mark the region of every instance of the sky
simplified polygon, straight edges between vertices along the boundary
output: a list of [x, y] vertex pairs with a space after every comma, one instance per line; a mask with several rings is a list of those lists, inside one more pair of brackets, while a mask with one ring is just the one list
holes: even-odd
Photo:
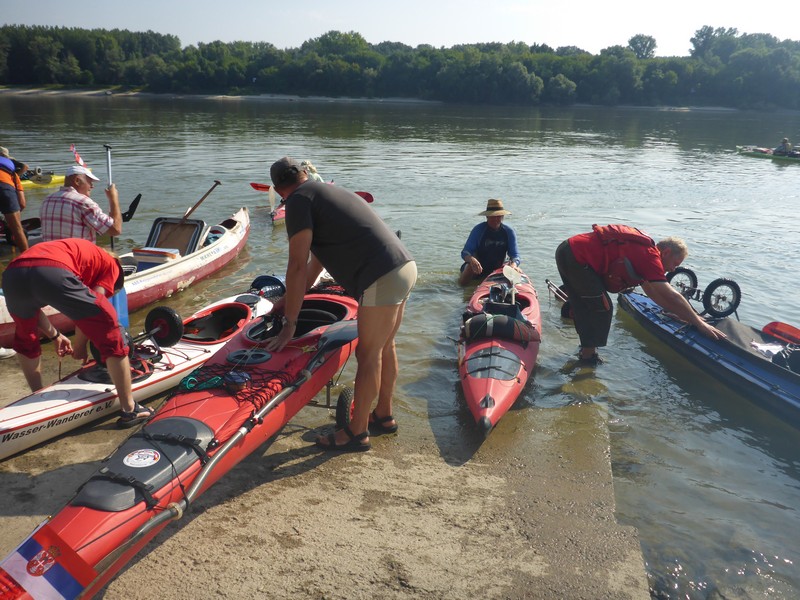
[[800, 39], [800, 34], [789, 11], [755, 3], [732, 0], [677, 0], [655, 3], [644, 0], [572, 0], [559, 2], [551, 0], [305, 0], [297, 2], [271, 0], [38, 0], [31, 3], [0, 0], [3, 24], [58, 26], [149, 31], [178, 36], [183, 47], [216, 41], [269, 42], [281, 49], [294, 48], [331, 30], [360, 33], [369, 43], [400, 42], [413, 47], [426, 43], [438, 48], [461, 44], [487, 42], [545, 44], [553, 48], [575, 46], [595, 54], [613, 45], [627, 45], [629, 38], [641, 33], [656, 39], [656, 56], [688, 56], [691, 46], [690, 40], [702, 26], [736, 28], [739, 33], [768, 33], [780, 39]]

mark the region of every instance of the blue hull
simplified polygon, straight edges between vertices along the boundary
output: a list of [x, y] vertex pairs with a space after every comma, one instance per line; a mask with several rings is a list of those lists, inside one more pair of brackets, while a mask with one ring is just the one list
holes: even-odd
[[636, 293], [619, 294], [619, 305], [647, 330], [687, 359], [751, 401], [797, 426], [800, 426], [800, 375], [773, 363], [750, 346], [751, 341], [774, 344], [781, 342], [757, 329], [728, 318], [713, 323], [729, 337], [724, 340], [713, 340], [700, 335], [696, 329], [666, 315], [660, 307], [646, 296]]

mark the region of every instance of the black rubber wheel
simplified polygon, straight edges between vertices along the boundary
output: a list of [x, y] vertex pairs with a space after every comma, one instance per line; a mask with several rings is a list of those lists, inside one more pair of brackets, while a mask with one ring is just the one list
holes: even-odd
[[667, 281], [685, 297], [691, 297], [692, 293], [698, 286], [698, 280], [696, 274], [690, 269], [682, 267], [677, 267], [675, 270], [670, 272], [666, 275]]
[[162, 347], [169, 347], [175, 345], [181, 338], [184, 332], [183, 321], [176, 311], [171, 308], [164, 306], [153, 308], [147, 315], [145, 321], [145, 332], [149, 335]]
[[[135, 346], [129, 333], [122, 325], [119, 325], [122, 335], [123, 341], [128, 347], [128, 355], [129, 359], [134, 359]], [[100, 351], [90, 340], [89, 345], [89, 352], [93, 359], [99, 364], [105, 364], [101, 359]]]
[[340, 429], [350, 424], [352, 416], [354, 393], [353, 389], [346, 387], [340, 392], [337, 400], [336, 413], [336, 427]]
[[703, 305], [706, 312], [713, 317], [721, 318], [726, 317], [734, 313], [740, 304], [741, 298], [741, 291], [739, 285], [734, 281], [729, 279], [721, 278], [713, 281], [707, 286], [703, 294]]
[[304, 308], [300, 310], [298, 317], [298, 323], [309, 322], [324, 324], [332, 324], [338, 321], [337, 317], [334, 314], [324, 310], [318, 309]]

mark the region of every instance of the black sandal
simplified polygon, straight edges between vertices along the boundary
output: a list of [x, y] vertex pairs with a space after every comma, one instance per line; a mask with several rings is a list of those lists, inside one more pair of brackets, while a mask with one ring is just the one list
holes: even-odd
[[378, 417], [374, 410], [370, 413], [369, 420], [369, 428], [373, 433], [375, 435], [393, 433], [397, 432], [398, 426], [396, 422], [392, 425], [384, 425], [388, 422], [395, 421], [394, 417], [391, 415], [384, 417]]
[[[121, 411], [121, 415], [117, 422], [117, 426], [121, 428], [129, 428], [148, 420], [153, 416], [154, 412], [153, 408], [141, 406], [137, 401], [135, 403], [134, 408], [131, 412], [125, 411]], [[148, 414], [144, 415], [141, 415], [143, 412]]]
[[[352, 452], [363, 452], [371, 449], [371, 442], [362, 443], [369, 435], [368, 430], [356, 436], [346, 424], [342, 429], [350, 439], [344, 444], [336, 444], [335, 433], [331, 433], [324, 437], [319, 437], [314, 444], [324, 450], [329, 451]], [[323, 443], [324, 439], [327, 443]]]

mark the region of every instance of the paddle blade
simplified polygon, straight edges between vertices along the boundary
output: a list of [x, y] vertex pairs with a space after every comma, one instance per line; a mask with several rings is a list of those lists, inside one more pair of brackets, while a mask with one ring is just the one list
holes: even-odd
[[270, 191], [271, 186], [267, 184], [252, 182], [251, 181], [250, 185], [254, 190], [259, 191], [266, 192]]
[[510, 265], [505, 265], [503, 268], [503, 276], [514, 286], [518, 285], [522, 279], [521, 273], [516, 269]]
[[368, 192], [358, 191], [356, 191], [355, 194], [361, 197], [368, 203], [372, 203], [374, 200], [373, 195]]
[[800, 329], [789, 324], [775, 321], [770, 323], [769, 323], [763, 327], [763, 332], [788, 343], [796, 344], [800, 344]]

